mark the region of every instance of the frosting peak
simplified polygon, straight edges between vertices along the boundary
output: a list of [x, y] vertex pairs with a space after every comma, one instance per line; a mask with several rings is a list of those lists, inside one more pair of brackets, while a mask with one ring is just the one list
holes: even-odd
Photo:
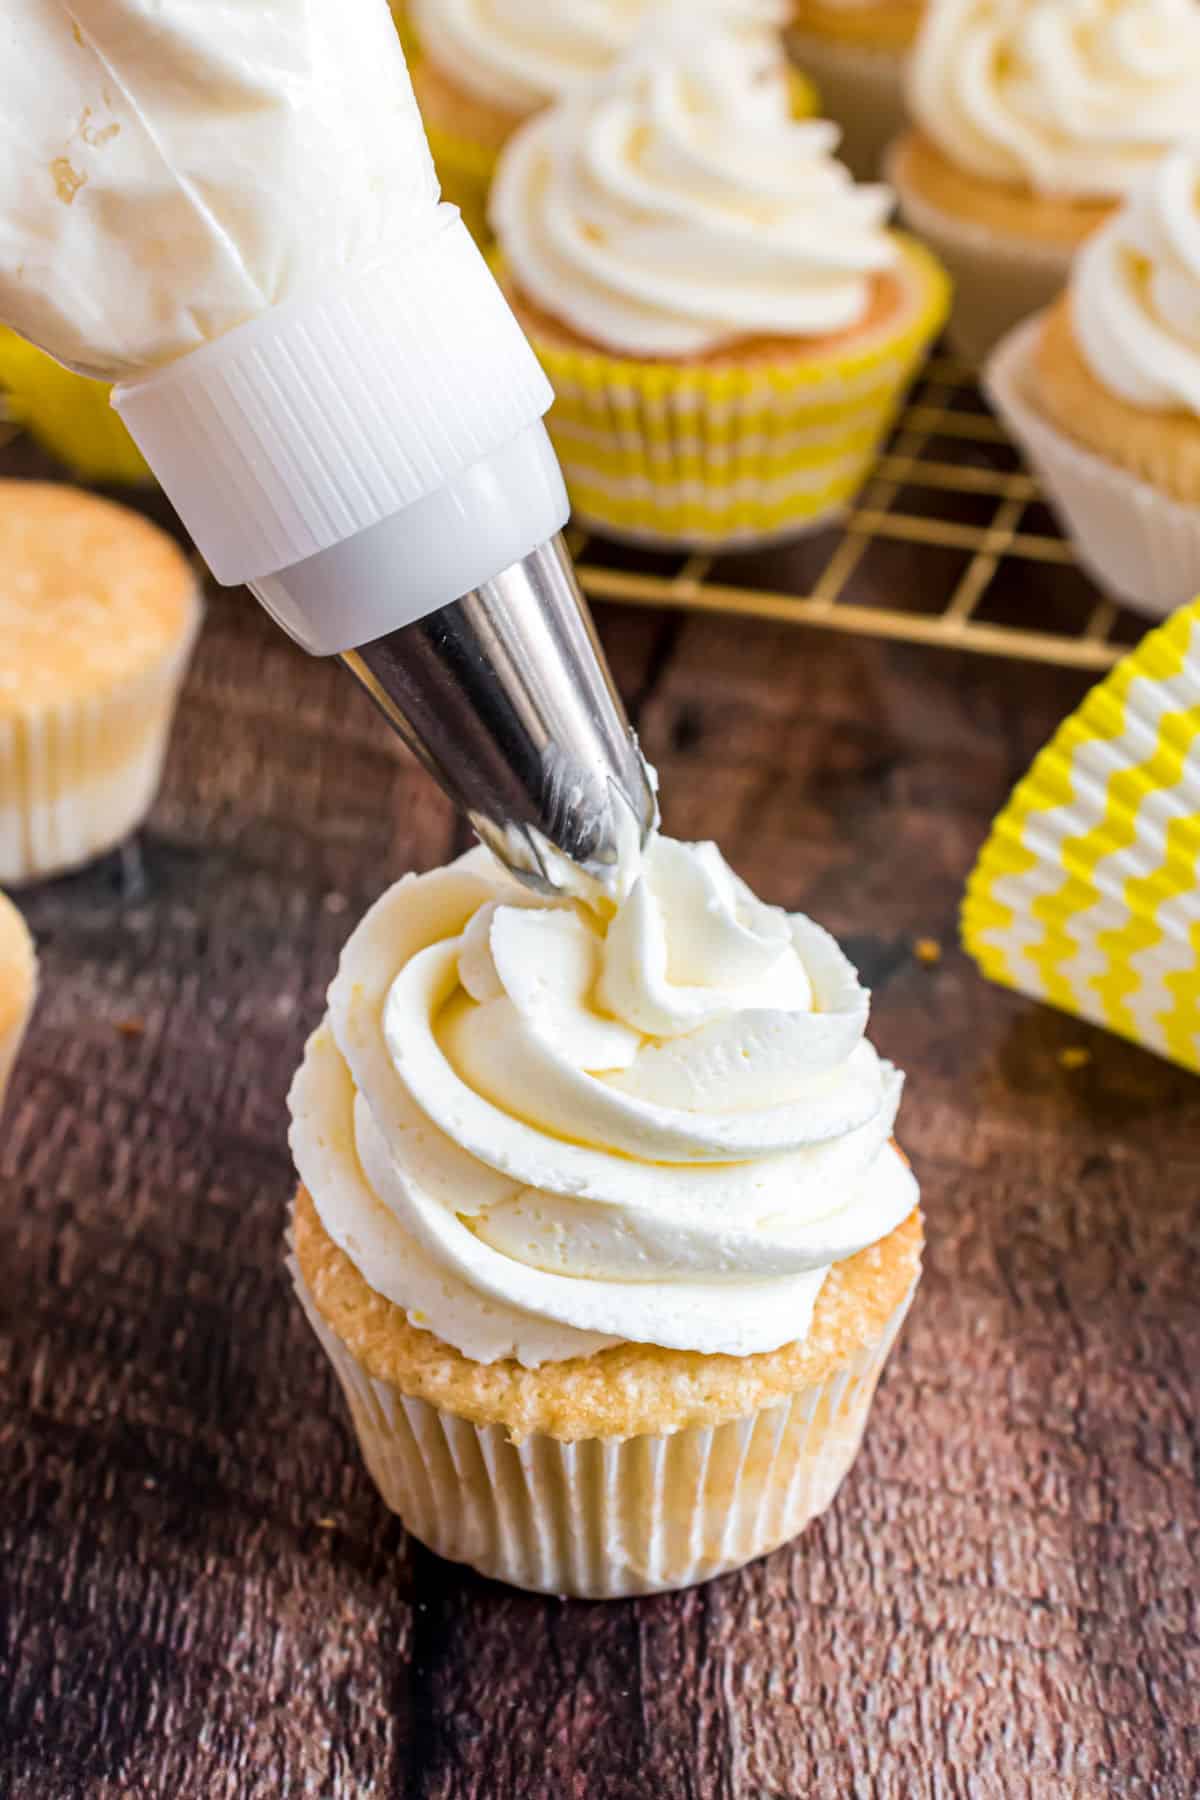
[[956, 164], [986, 179], [1069, 198], [1117, 198], [1127, 193], [1165, 150], [1195, 131], [1196, 96], [1200, 91], [1200, 10], [1193, 0], [931, 0], [910, 64], [909, 99], [914, 119]]
[[1069, 292], [1073, 332], [1093, 375], [1113, 393], [1136, 406], [1164, 410], [1183, 410], [1200, 419], [1200, 151], [1179, 150], [1163, 158], [1150, 177], [1114, 218], [1088, 239], [1077, 256]]
[[700, 354], [749, 335], [822, 335], [854, 327], [869, 308], [872, 276], [895, 263], [895, 248], [884, 228], [892, 197], [884, 187], [858, 186], [834, 155], [839, 133], [831, 123], [793, 120], [785, 66], [777, 42], [762, 35], [675, 27], [650, 36], [605, 83], [526, 124], [505, 147], [493, 191], [491, 220], [513, 276], [530, 299], [590, 340], [623, 355], [672, 357]]
[[475, 1360], [560, 1361], [622, 1340], [741, 1355], [803, 1338], [827, 1267], [890, 1232], [915, 1206], [916, 1184], [889, 1142], [902, 1080], [864, 1039], [869, 997], [832, 938], [809, 920], [760, 903], [712, 847], [656, 839], [648, 847], [636, 884], [611, 918], [523, 891], [481, 850], [434, 874], [401, 882], [378, 902], [347, 943], [325, 1022], [311, 1041], [291, 1095], [294, 1156], [326, 1228], [374, 1288]]

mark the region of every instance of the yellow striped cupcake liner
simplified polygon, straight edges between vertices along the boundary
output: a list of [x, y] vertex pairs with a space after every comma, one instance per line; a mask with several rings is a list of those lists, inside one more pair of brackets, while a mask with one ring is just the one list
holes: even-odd
[[152, 475], [117, 414], [110, 408], [108, 386], [69, 371], [12, 331], [0, 327], [0, 401], [5, 415], [24, 429], [83, 481], [138, 484], [151, 482]]
[[998, 818], [969, 882], [962, 915], [963, 942], [986, 976], [1111, 1030], [1190, 1069], [1200, 1069], [1200, 601], [1151, 633], [1087, 698], [1038, 758]]
[[901, 329], [822, 359], [807, 357], [718, 366], [639, 363], [542, 339], [534, 328], [531, 339], [554, 387], [556, 399], [548, 421], [579, 522], [604, 534], [645, 544], [713, 550], [758, 544], [817, 527], [851, 501], [869, 474], [880, 443], [949, 307], [949, 282], [934, 258], [911, 240], [900, 239], [909, 282], [918, 298]]

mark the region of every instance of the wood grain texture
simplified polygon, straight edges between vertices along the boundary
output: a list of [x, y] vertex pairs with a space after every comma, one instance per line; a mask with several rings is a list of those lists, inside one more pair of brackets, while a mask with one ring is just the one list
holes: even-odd
[[[1197, 1622], [1200, 1084], [1120, 1042], [983, 984], [953, 945], [960, 888], [992, 813], [1084, 684], [1074, 677], [815, 634], [626, 612], [599, 619], [616, 671], [662, 774], [670, 829], [717, 838], [758, 892], [812, 912], [845, 938], [875, 991], [873, 1036], [910, 1073], [902, 1131], [924, 1185], [930, 1243], [925, 1283], [877, 1403], [863, 1455], [831, 1513], [791, 1547], [702, 1591], [631, 1604], [568, 1605], [498, 1590], [408, 1544], [363, 1473], [329, 1372], [287, 1289], [281, 1237], [291, 1181], [282, 1098], [349, 925], [390, 878], [444, 859], [466, 841], [447, 808], [336, 668], [304, 659], [241, 596], [214, 597], [153, 820], [130, 852], [24, 897], [43, 957], [44, 993], [0, 1136], [0, 1791], [18, 1800], [403, 1796], [405, 1800], [794, 1800], [801, 1796], [1152, 1796], [1186, 1800], [1200, 1792], [1200, 1633]], [[935, 967], [914, 956], [914, 939], [934, 936], [945, 950]], [[1057, 1053], [1077, 1045], [1091, 1061], [1066, 1071]]]

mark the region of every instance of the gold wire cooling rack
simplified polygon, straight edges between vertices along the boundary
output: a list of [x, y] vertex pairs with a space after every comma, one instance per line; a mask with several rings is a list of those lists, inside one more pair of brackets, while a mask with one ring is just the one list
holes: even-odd
[[571, 540], [585, 592], [592, 600], [730, 614], [1097, 671], [1108, 669], [1147, 626], [1100, 594], [1079, 569], [1033, 479], [984, 402], [968, 367], [940, 355], [930, 362], [912, 392], [874, 473], [856, 504], [835, 527], [787, 547], [736, 556], [649, 556], [643, 551], [621, 550], [576, 528]]

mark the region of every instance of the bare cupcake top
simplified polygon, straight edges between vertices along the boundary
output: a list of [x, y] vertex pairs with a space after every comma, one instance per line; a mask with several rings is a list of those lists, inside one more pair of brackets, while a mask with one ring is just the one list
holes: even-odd
[[1196, 130], [1197, 97], [1200, 93], [1200, 8], [1191, 0], [931, 0], [910, 64], [909, 103], [915, 120], [955, 164], [988, 180], [1031, 188], [1037, 193], [1076, 198], [1117, 198], [1129, 192], [1163, 151]]

